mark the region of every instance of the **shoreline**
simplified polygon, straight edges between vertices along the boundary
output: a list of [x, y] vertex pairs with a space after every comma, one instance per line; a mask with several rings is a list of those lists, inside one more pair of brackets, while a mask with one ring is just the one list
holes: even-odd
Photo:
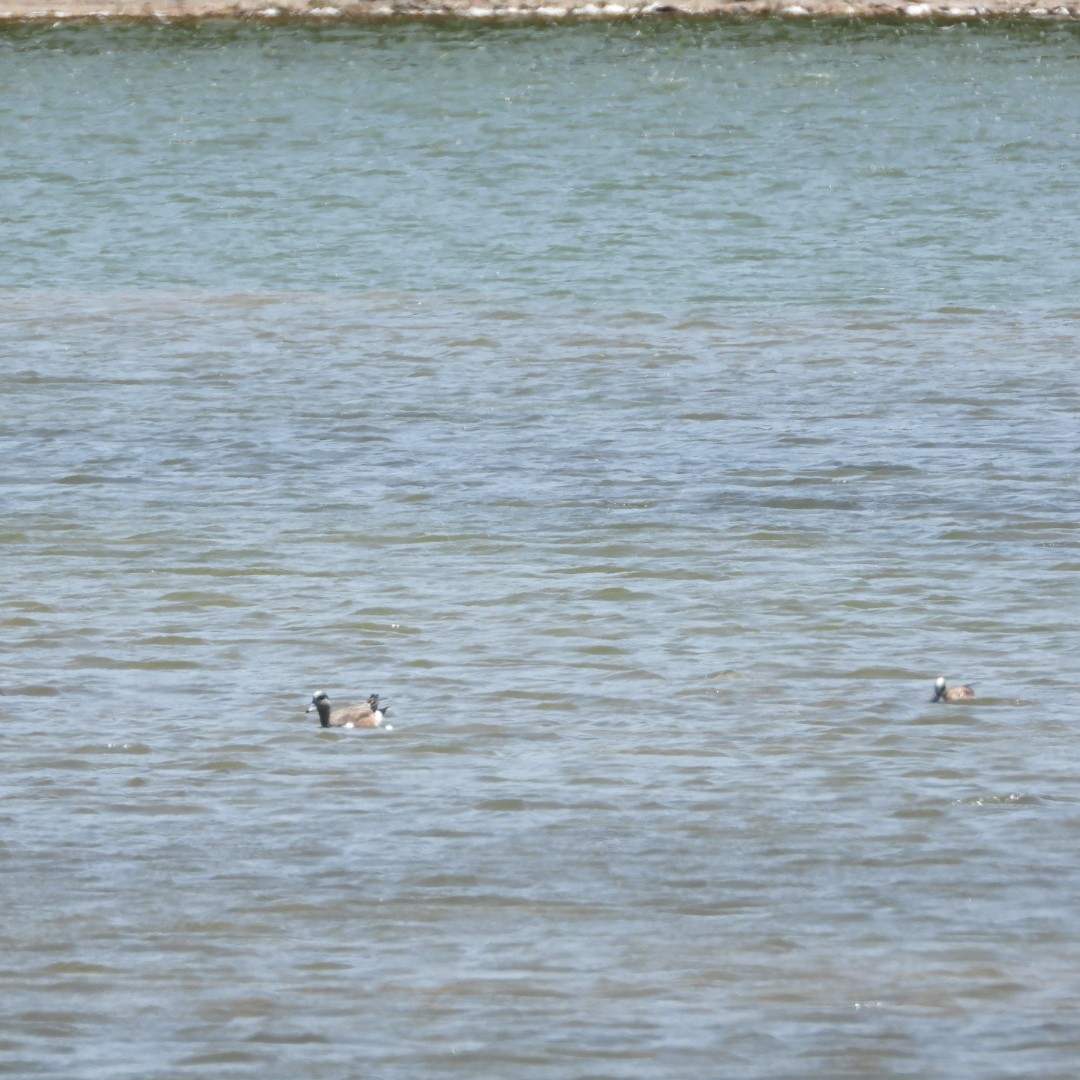
[[602, 19], [680, 17], [876, 19], [883, 20], [946, 22], [999, 19], [1080, 20], [1080, 0], [1058, 3], [1035, 0], [777, 0], [533, 0], [344, 0], [340, 3], [333, 0], [64, 0], [55, 4], [45, 0], [0, 0], [0, 22], [27, 22], [70, 20], [99, 21], [172, 21], [220, 19], [355, 21], [394, 19], [461, 18], [517, 20]]

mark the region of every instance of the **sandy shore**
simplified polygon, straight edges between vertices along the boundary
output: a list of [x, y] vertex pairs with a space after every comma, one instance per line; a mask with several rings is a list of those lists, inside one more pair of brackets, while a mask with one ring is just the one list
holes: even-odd
[[853, 0], [633, 0], [397, 0], [174, 0], [0, 0], [0, 20], [261, 18], [366, 19], [414, 17], [537, 18], [543, 19], [576, 18], [661, 17], [671, 15], [810, 18], [814, 17], [952, 20], [1013, 17], [1040, 19], [1080, 19], [1080, 0], [1062, 4], [1033, 0]]

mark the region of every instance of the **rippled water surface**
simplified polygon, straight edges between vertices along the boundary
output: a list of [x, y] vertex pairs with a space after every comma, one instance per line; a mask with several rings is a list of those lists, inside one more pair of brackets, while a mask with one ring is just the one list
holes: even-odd
[[[636, 22], [613, 25], [9, 27], [0, 34], [0, 628], [0, 1074], [104, 1078], [1011, 1077], [1073, 1078], [1080, 1051], [1080, 719], [1077, 680], [1080, 295], [1080, 31], [1069, 27]], [[319, 687], [341, 705], [377, 690], [392, 701], [393, 731], [320, 731], [303, 709]], [[930, 704], [938, 674], [977, 686], [972, 705]]]

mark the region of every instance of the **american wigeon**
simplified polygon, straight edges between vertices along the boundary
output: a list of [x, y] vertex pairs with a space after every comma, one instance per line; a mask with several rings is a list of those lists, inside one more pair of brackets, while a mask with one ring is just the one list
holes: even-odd
[[939, 677], [935, 680], [933, 702], [944, 701], [948, 702], [974, 699], [976, 695], [972, 687], [966, 685], [947, 688], [945, 677]]
[[362, 728], [379, 728], [389, 710], [389, 706], [380, 707], [378, 694], [372, 694], [366, 702], [332, 710], [328, 696], [325, 691], [318, 691], [313, 695], [311, 703], [305, 712], [318, 711], [321, 727]]

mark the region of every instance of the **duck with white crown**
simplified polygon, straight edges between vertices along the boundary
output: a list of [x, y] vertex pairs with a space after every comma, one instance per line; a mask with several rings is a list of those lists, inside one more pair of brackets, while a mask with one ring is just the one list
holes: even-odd
[[976, 695], [974, 690], [971, 686], [965, 685], [948, 688], [944, 677], [939, 677], [935, 680], [934, 689], [934, 695], [931, 700], [935, 702], [943, 701], [948, 702], [962, 701], [975, 699]]

